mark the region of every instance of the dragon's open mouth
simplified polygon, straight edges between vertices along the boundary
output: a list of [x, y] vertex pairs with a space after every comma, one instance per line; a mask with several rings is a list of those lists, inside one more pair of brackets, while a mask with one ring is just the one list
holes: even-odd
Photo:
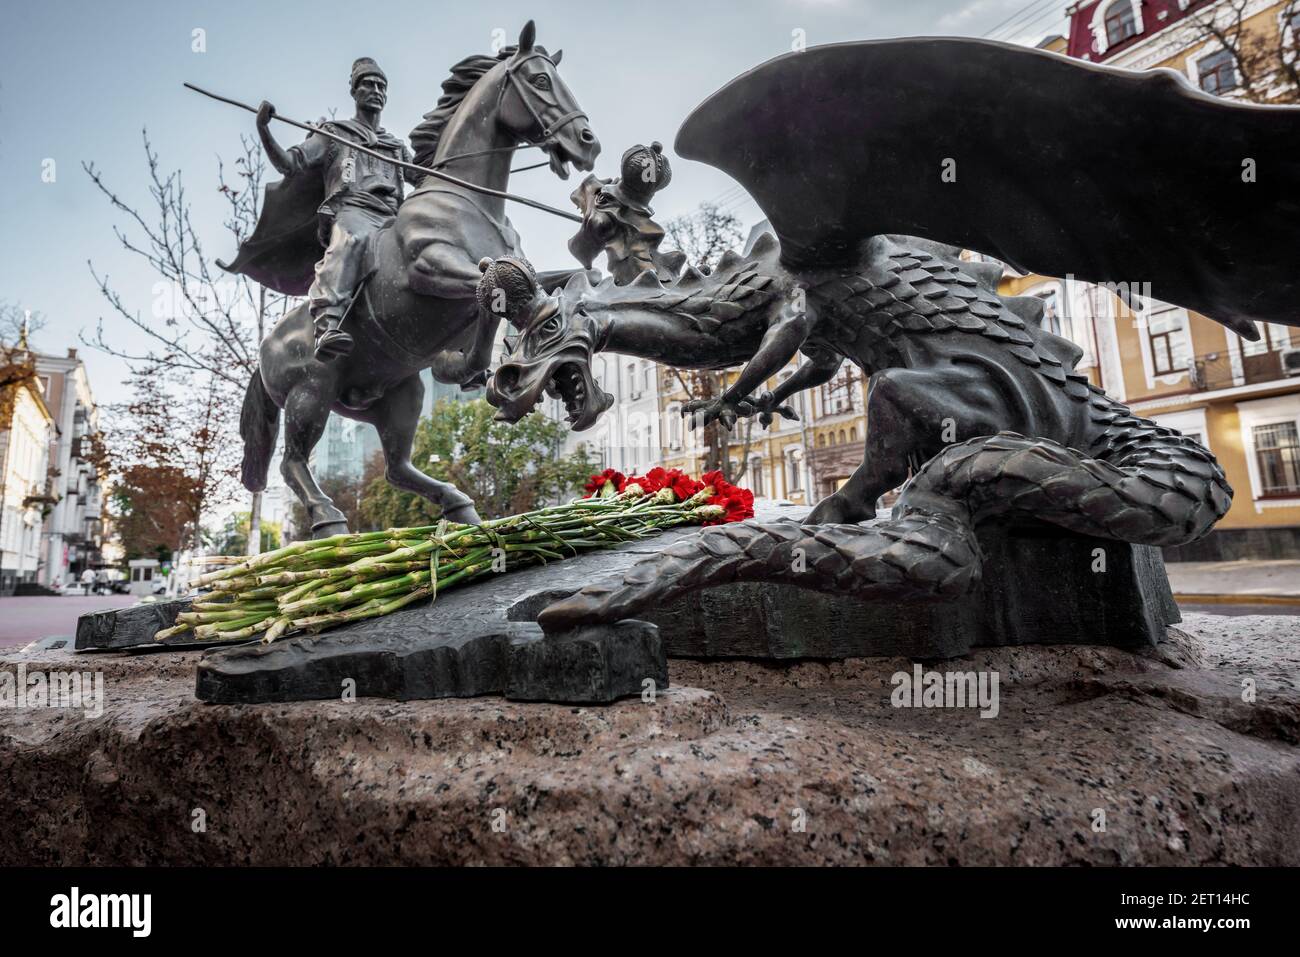
[[571, 426], [576, 424], [586, 410], [587, 399], [589, 394], [586, 382], [580, 365], [575, 362], [566, 362], [559, 365], [552, 373], [547, 389], [548, 394], [561, 399], [564, 404], [567, 420]]
[[563, 402], [566, 414], [565, 418], [574, 431], [582, 431], [594, 425], [600, 415], [613, 404], [613, 398], [596, 384], [586, 363], [576, 358], [556, 358], [529, 363], [507, 362], [496, 370], [488, 389], [488, 399], [499, 411], [497, 418], [502, 421], [517, 421], [536, 407], [544, 393]]

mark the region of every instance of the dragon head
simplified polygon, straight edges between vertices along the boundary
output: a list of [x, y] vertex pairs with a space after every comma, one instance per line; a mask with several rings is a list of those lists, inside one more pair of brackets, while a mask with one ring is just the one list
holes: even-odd
[[[563, 401], [569, 426], [577, 432], [590, 428], [613, 403], [613, 397], [599, 388], [591, 372], [591, 359], [600, 334], [595, 319], [585, 313], [581, 297], [549, 296], [534, 286], [532, 296], [524, 300], [507, 297], [505, 317], [519, 332], [518, 338], [507, 342], [507, 358], [494, 372], [487, 390], [488, 402], [498, 409], [496, 420], [514, 423], [536, 408], [544, 393]], [[480, 301], [493, 292], [484, 288], [492, 276], [509, 277], [512, 270], [495, 268], [501, 261], [486, 269], [480, 284]]]

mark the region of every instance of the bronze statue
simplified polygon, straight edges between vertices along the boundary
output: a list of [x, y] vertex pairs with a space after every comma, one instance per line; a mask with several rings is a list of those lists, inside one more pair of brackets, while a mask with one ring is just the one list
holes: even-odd
[[[316, 322], [307, 304], [292, 310], [262, 342], [260, 367], [249, 384], [241, 415], [244, 487], [263, 489], [275, 445], [281, 408], [285, 414], [284, 478], [307, 508], [316, 537], [347, 531], [343, 515], [320, 489], [308, 467], [308, 456], [322, 434], [330, 411], [375, 425], [380, 436], [389, 482], [439, 504], [449, 521], [478, 522], [472, 501], [452, 485], [432, 479], [411, 463], [410, 453], [423, 395], [419, 372], [429, 367], [440, 382], [473, 383], [486, 370], [500, 316], [482, 308], [475, 297], [481, 257], [522, 257], [519, 238], [505, 214], [506, 188], [514, 152], [521, 144], [537, 145], [549, 155], [552, 171], [567, 178], [569, 163], [590, 171], [601, 146], [557, 69], [560, 58], [536, 43], [532, 22], [522, 30], [518, 44], [495, 55], [472, 56], [455, 65], [437, 106], [411, 134], [417, 160], [431, 169], [455, 163], [455, 178], [425, 175], [411, 194], [400, 201], [399, 160], [360, 164], [347, 148], [336, 150], [311, 140], [276, 160], [296, 172], [267, 189], [263, 222], [233, 266], [278, 291], [301, 296], [311, 286], [327, 325], [318, 355]], [[361, 60], [354, 86], [367, 121], [355, 120], [345, 129], [380, 143], [379, 133], [369, 125], [383, 101], [382, 78]], [[340, 256], [326, 255], [312, 282], [310, 267], [322, 257], [312, 198], [323, 194], [315, 170], [331, 187], [332, 230]], [[345, 316], [352, 351], [343, 351], [345, 333], [327, 327], [339, 314], [337, 294], [358, 276], [362, 280]], [[278, 219], [284, 232], [268, 238], [262, 226], [280, 212], [311, 209], [311, 218], [294, 223], [287, 215]], [[553, 289], [573, 271], [539, 276], [543, 288]]]
[[[744, 256], [726, 253], [709, 276], [690, 268], [670, 283], [648, 268], [627, 285], [576, 277], [555, 297], [542, 294], [509, 318], [522, 329], [506, 362], [494, 374], [488, 397], [508, 422], [528, 412], [547, 389], [564, 397], [574, 429], [590, 427], [608, 400], [590, 377], [591, 355], [602, 350], [693, 368], [743, 367], [722, 396], [686, 407], [701, 422], [790, 413], [780, 405], [797, 391], [828, 382], [846, 360], [869, 376], [866, 458], [848, 482], [798, 523], [728, 525], [644, 560], [620, 582], [595, 584], [542, 612], [539, 621], [549, 631], [624, 619], [688, 591], [736, 580], [771, 580], [870, 597], [950, 598], [968, 592], [981, 577], [980, 522], [1044, 522], [1087, 536], [1155, 546], [1187, 543], [1206, 533], [1228, 509], [1233, 493], [1212, 453], [1188, 437], [1132, 414], [1075, 370], [1082, 351], [1042, 327], [1042, 299], [999, 295], [1000, 263], [964, 261], [954, 239], [1032, 270], [1109, 281], [1148, 277], [1160, 299], [1196, 307], [1251, 339], [1258, 319], [1297, 325], [1295, 272], [1278, 268], [1280, 250], [1300, 248], [1300, 167], [1290, 146], [1300, 137], [1300, 109], [1243, 106], [1208, 97], [1162, 74], [1134, 74], [999, 44], [951, 39], [838, 44], [782, 57], [736, 79], [694, 112], [677, 136], [677, 151], [725, 169], [751, 192], [773, 224]], [[1117, 141], [1133, 147], [1131, 164], [1066, 177], [1086, 149], [1109, 151]], [[1059, 136], [1011, 144], [979, 133], [1009, 118], [1033, 131], [1061, 127]], [[1152, 165], [1168, 159], [1141, 146], [1186, 140], [1169, 191]], [[1106, 118], [1071, 140], [1063, 96]], [[996, 104], [985, 103], [975, 77], [1017, 77]], [[891, 520], [874, 520], [877, 498], [907, 483]], [[1271, 171], [1268, 183], [1240, 180], [1242, 155]], [[772, 393], [762, 387], [800, 352], [806, 361]], [[942, 159], [954, 157], [956, 180], [944, 181]], [[1136, 181], [1147, 185], [1143, 202], [1127, 195]], [[1174, 222], [1176, 243], [1160, 239]]]

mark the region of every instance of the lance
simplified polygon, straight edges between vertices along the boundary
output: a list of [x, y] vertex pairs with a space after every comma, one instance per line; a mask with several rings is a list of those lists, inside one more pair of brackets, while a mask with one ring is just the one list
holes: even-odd
[[[300, 122], [275, 113], [272, 118], [305, 131], [323, 136], [357, 151], [402, 168], [439, 179], [475, 192], [515, 202], [581, 223], [582, 216], [550, 206], [535, 200], [472, 183], [432, 168], [391, 158], [313, 124]], [[247, 104], [209, 91], [185, 81], [184, 87], [213, 99], [257, 114], [258, 109]]]

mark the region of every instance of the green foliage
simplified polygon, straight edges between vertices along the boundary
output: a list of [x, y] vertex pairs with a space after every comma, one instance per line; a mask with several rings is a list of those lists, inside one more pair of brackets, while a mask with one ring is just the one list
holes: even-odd
[[[428, 418], [421, 420], [414, 441], [413, 461], [416, 467], [438, 479], [451, 482], [474, 499], [480, 514], [486, 519], [506, 516], [531, 510], [541, 504], [563, 501], [579, 494], [594, 465], [584, 451], [562, 458], [557, 454], [567, 429], [561, 424], [535, 413], [512, 425], [493, 421], [494, 410], [482, 399], [467, 402], [439, 401]], [[418, 496], [395, 489], [379, 475], [368, 484], [362, 497], [362, 509], [368, 528], [420, 526], [436, 521], [441, 510]]]
[[[237, 556], [247, 554], [247, 549], [250, 525], [250, 511], [234, 512], [228, 517], [224, 526], [216, 537], [215, 544], [219, 554]], [[283, 535], [280, 523], [269, 521], [263, 518], [260, 530], [261, 552], [267, 552], [281, 547]]]

